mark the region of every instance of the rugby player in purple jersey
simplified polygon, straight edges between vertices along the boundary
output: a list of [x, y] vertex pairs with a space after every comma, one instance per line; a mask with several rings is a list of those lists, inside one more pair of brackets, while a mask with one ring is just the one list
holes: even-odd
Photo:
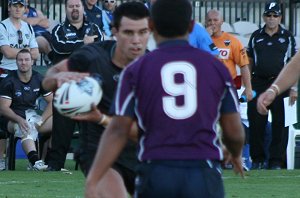
[[115, 115], [103, 134], [96, 156], [86, 182], [86, 197], [97, 197], [94, 193], [98, 183], [115, 160], [128, 140], [129, 132], [133, 122], [137, 120], [139, 127], [139, 150], [138, 157], [141, 162], [138, 168], [135, 189], [135, 198], [169, 197], [176, 198], [215, 197], [224, 197], [224, 188], [221, 176], [221, 168], [220, 164], [224, 157], [215, 124], [220, 121], [224, 143], [231, 156], [231, 162], [234, 166], [234, 170], [243, 176], [242, 159], [242, 149], [245, 137], [238, 109], [238, 101], [232, 79], [226, 67], [214, 57], [208, 53], [192, 47], [188, 43], [188, 34], [193, 28], [191, 3], [187, 0], [158, 0], [151, 8], [151, 23], [153, 26], [154, 36], [159, 48], [145, 55], [126, 67], [120, 78], [114, 104], [112, 111]]

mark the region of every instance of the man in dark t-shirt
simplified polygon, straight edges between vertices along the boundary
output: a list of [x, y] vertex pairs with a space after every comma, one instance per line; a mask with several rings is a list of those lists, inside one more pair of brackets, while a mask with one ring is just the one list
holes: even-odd
[[132, 124], [136, 118], [140, 129], [139, 138], [139, 150], [138, 157], [141, 162], [138, 168], [135, 186], [135, 197], [144, 198], [164, 197], [181, 198], [208, 197], [224, 197], [224, 191], [220, 168], [220, 162], [224, 157], [216, 128], [216, 124], [219, 119], [223, 130], [224, 142], [232, 156], [232, 163], [236, 171], [242, 175], [243, 171], [241, 157], [244, 138], [244, 133], [238, 110], [238, 102], [235, 89], [230, 75], [225, 66], [213, 56], [201, 50], [191, 47], [188, 42], [188, 33], [192, 30], [193, 24], [191, 20], [192, 8], [189, 0], [158, 0], [152, 5], [151, 12], [154, 36], [158, 44], [158, 49], [146, 54], [130, 64], [122, 72], [115, 98], [115, 102], [112, 106], [114, 115], [110, 124], [104, 132], [97, 153], [96, 157], [86, 182], [86, 197], [95, 197], [95, 189], [97, 189], [97, 181], [101, 181], [111, 163], [115, 161], [127, 141]]
[[[49, 90], [59, 87], [62, 83], [71, 79], [78, 80], [89, 74], [95, 73], [101, 76], [103, 83], [102, 87], [103, 91], [103, 96], [100, 104], [87, 114], [73, 117], [78, 120], [89, 120], [81, 123], [80, 135], [81, 139], [80, 154], [80, 166], [86, 176], [88, 174], [98, 147], [99, 141], [103, 131], [110, 121], [109, 111], [119, 78], [120, 73], [125, 66], [138, 57], [145, 53], [147, 41], [149, 36], [149, 27], [148, 22], [149, 12], [143, 4], [138, 2], [128, 2], [120, 5], [114, 12], [113, 31], [117, 41], [106, 41], [87, 45], [77, 50], [68, 59], [61, 62], [49, 69], [43, 82], [44, 87]], [[128, 142], [126, 149], [120, 156], [118, 160], [108, 172], [97, 190], [101, 196], [110, 195], [109, 197], [127, 197], [126, 191], [133, 195], [135, 174], [134, 169], [137, 163], [136, 154], [136, 145], [132, 142]]]
[[38, 73], [32, 70], [33, 61], [29, 50], [23, 49], [18, 52], [16, 59], [18, 70], [14, 71], [1, 81], [0, 88], [0, 110], [1, 114], [0, 121], [0, 126], [2, 130], [12, 133], [21, 138], [22, 147], [26, 154], [30, 163], [29, 168], [35, 170], [43, 170], [47, 168], [43, 161], [39, 159], [38, 154], [36, 150], [34, 141], [36, 137], [33, 133], [33, 128], [27, 120], [26, 114], [26, 110], [36, 110], [36, 101], [38, 97], [43, 96], [48, 104], [42, 116], [42, 120], [39, 125], [45, 126], [49, 124], [45, 122], [52, 122], [48, 119], [52, 116], [52, 109], [51, 105], [52, 101], [52, 93], [43, 89], [41, 85], [43, 77]]

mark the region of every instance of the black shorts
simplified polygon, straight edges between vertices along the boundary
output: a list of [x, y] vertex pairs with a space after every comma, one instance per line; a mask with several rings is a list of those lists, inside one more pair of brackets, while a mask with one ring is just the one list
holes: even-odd
[[0, 129], [3, 131], [8, 131], [7, 128], [8, 123], [9, 121], [6, 117], [0, 116]]
[[141, 163], [137, 171], [137, 176], [135, 186], [135, 193], [134, 197], [139, 198], [169, 197], [176, 198], [192, 198], [199, 197], [220, 198], [224, 198], [224, 188], [221, 173], [221, 167], [219, 162], [200, 160], [195, 161], [191, 160], [160, 160], [156, 161], [146, 162]]

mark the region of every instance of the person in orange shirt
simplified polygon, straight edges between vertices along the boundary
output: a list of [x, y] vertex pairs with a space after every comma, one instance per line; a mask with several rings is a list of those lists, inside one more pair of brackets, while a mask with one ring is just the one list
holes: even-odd
[[[223, 23], [223, 18], [221, 14], [218, 10], [213, 9], [207, 12], [205, 20], [206, 29], [211, 36], [214, 43], [218, 48], [220, 52], [219, 57], [220, 61], [224, 63], [228, 69], [233, 79], [236, 83], [237, 76], [236, 65], [240, 66], [242, 82], [245, 88], [243, 95], [245, 95], [248, 101], [252, 100], [253, 96], [252, 92], [252, 88], [250, 80], [250, 71], [248, 66], [249, 62], [246, 52], [246, 50], [238, 39], [232, 35], [228, 33], [221, 31], [221, 27]], [[237, 84], [236, 84], [239, 89], [238, 83]]]

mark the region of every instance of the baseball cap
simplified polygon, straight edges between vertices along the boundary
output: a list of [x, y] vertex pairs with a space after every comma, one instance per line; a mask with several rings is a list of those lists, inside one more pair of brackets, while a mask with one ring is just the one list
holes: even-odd
[[9, 0], [9, 4], [13, 4], [11, 5], [16, 4], [23, 4], [21, 5], [26, 6], [26, 4], [25, 0]]
[[273, 12], [277, 14], [277, 15], [281, 15], [281, 11], [279, 3], [274, 1], [269, 1], [271, 2], [267, 2], [265, 6], [265, 9], [264, 14], [266, 14], [270, 12]]

